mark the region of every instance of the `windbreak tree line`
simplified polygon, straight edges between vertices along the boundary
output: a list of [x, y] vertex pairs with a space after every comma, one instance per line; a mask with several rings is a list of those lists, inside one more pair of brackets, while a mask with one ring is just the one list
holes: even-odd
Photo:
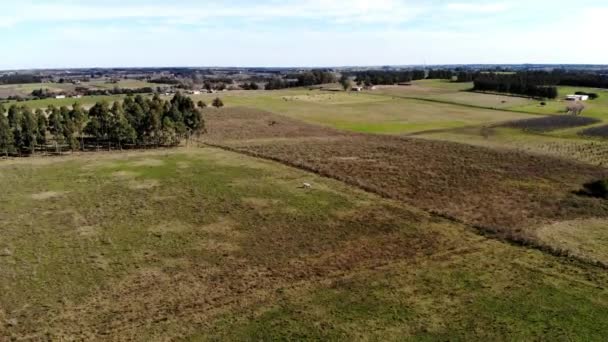
[[63, 106], [59, 108], [51, 105], [46, 110], [38, 109], [34, 112], [26, 106], [12, 105], [8, 110], [0, 104], [0, 151], [4, 154], [30, 155], [39, 150], [44, 151], [51, 149], [59, 152], [67, 146], [71, 151], [103, 148], [149, 147], [175, 146], [182, 140], [205, 131], [205, 124], [200, 110], [189, 97], [177, 93], [171, 100], [167, 101], [156, 95], [152, 98], [145, 98], [140, 95], [127, 97], [122, 103], [118, 101], [111, 105], [105, 101], [97, 103], [87, 111], [77, 103], [70, 108]]
[[368, 71], [356, 72], [351, 75], [356, 77], [356, 82], [361, 85], [371, 86], [372, 85], [390, 85], [398, 83], [410, 82], [414, 80], [421, 80], [426, 78], [426, 72], [423, 70], [399, 71], [378, 71], [370, 70]]
[[608, 88], [608, 75], [604, 74], [591, 73], [585, 72], [571, 72], [564, 70], [555, 70], [551, 73], [551, 77], [556, 80], [556, 84], [567, 86], [587, 87], [602, 88]]
[[553, 99], [558, 96], [558, 91], [553, 82], [542, 73], [532, 72], [534, 73], [521, 72], [523, 73], [511, 74], [483, 73], [476, 76], [474, 80], [474, 86], [473, 90], [478, 91], [485, 91], [509, 93], [539, 98], [546, 98]]
[[451, 80], [454, 75], [453, 71], [452, 70], [444, 69], [432, 69], [428, 71], [427, 79], [442, 79]]
[[42, 77], [29, 74], [15, 74], [11, 75], [4, 75], [0, 77], [0, 84], [22, 84], [37, 83], [41, 83], [42, 81]]
[[[91, 89], [84, 87], [76, 87], [75, 93], [85, 96], [93, 96], [116, 95], [120, 95], [124, 94], [127, 95], [144, 94], [153, 93], [160, 89], [153, 89], [152, 87], [132, 88], [123, 88], [115, 87], [111, 89]], [[32, 91], [31, 96], [34, 99], [45, 99], [54, 97], [59, 94], [46, 88], [42, 89], [36, 89]]]
[[295, 81], [289, 81], [285, 79], [277, 77], [272, 78], [266, 83], [265, 88], [267, 90], [274, 90], [295, 87], [299, 87], [317, 85], [336, 82], [336, 77], [334, 73], [328, 71], [318, 70], [313, 70], [302, 73], [293, 75], [288, 75], [287, 78]]

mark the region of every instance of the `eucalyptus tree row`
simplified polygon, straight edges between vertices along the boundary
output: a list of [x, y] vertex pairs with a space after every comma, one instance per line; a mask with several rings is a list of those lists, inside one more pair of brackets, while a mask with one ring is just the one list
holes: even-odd
[[177, 93], [171, 100], [166, 101], [156, 95], [152, 98], [145, 98], [140, 95], [126, 97], [123, 102], [117, 101], [112, 104], [105, 101], [97, 103], [88, 110], [77, 104], [69, 108], [65, 106], [58, 107], [50, 105], [46, 110], [38, 109], [33, 111], [27, 106], [12, 105], [7, 109], [0, 104], [0, 152], [6, 155], [12, 154], [27, 155], [50, 149], [60, 152], [64, 147], [73, 151], [104, 148], [110, 149], [115, 148], [121, 149], [126, 146], [135, 147], [156, 147], [177, 145], [183, 140], [204, 132], [205, 126], [201, 111], [189, 97]]

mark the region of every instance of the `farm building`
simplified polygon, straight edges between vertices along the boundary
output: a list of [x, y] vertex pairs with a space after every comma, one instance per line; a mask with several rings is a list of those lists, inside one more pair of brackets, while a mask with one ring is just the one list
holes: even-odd
[[362, 87], [356, 86], [357, 87], [352, 87], [352, 89], [351, 90], [355, 92], [360, 92], [364, 89]]
[[589, 96], [587, 95], [567, 95], [566, 98], [566, 100], [571, 101], [585, 101], [589, 100]]
[[57, 95], [56, 94], [55, 99], [64, 99], [67, 97], [64, 95]]

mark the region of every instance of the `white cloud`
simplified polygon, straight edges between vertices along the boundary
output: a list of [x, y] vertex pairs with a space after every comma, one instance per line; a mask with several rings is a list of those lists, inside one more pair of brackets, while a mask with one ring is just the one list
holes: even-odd
[[22, 2], [0, 5], [2, 12], [9, 13], [14, 23], [18, 22], [116, 20], [137, 18], [164, 19], [174, 23], [195, 23], [199, 21], [215, 18], [229, 18], [267, 20], [276, 19], [297, 19], [328, 20], [335, 23], [366, 22], [404, 22], [423, 12], [421, 6], [412, 4], [403, 0], [353, 0], [347, 1], [325, 0], [291, 0], [291, 1], [256, 3], [250, 2], [236, 6], [225, 5], [220, 2], [205, 2], [177, 4], [171, 3], [150, 3], [143, 5], [92, 2], [86, 3], [47, 2], [43, 3]]
[[473, 3], [451, 3], [446, 6], [447, 10], [452, 11], [462, 12], [477, 13], [494, 13], [503, 12], [509, 9], [509, 5], [502, 3], [487, 3], [483, 4]]

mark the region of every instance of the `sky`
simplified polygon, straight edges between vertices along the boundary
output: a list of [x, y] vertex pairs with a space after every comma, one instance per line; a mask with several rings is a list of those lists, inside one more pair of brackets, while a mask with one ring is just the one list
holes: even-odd
[[580, 0], [576, 1], [538, 0], [485, 1], [479, 0], [255, 0], [162, 0], [6, 0], [0, 2], [0, 70], [39, 68], [205, 66], [311, 67], [368, 65], [497, 64], [536, 63], [608, 64], [608, 43], [605, 39], [608, 0]]

